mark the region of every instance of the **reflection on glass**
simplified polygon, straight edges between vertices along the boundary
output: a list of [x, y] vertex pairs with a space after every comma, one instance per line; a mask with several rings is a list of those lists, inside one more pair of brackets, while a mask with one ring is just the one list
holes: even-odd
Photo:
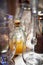
[[[15, 28], [13, 34], [11, 32], [10, 37], [10, 39], [12, 39], [10, 42], [10, 48], [12, 52], [15, 48], [14, 46], [16, 46], [16, 50], [15, 55], [18, 55], [22, 53], [23, 49], [23, 43], [25, 43], [25, 34], [22, 29], [21, 27], [21, 23], [19, 19], [16, 19], [14, 22]], [[25, 46], [24, 45], [24, 47], [25, 47]]]
[[[32, 12], [32, 21], [31, 21], [31, 25], [30, 24], [28, 24], [28, 27], [29, 29], [28, 29], [28, 32], [31, 31], [30, 34], [28, 34], [28, 38], [27, 39], [28, 39], [28, 41], [26, 41], [26, 43], [24, 45], [26, 45], [26, 50], [24, 51], [24, 48], [23, 48], [23, 54], [22, 55], [23, 60], [25, 62], [26, 65], [41, 65], [42, 64], [43, 60], [42, 60], [43, 59], [40, 54], [35, 53], [34, 49], [37, 44], [37, 37], [36, 37], [36, 32], [39, 32], [40, 33], [39, 31], [38, 19], [37, 18], [38, 15], [37, 15], [37, 11], [36, 12]], [[24, 47], [24, 46], [23, 46]], [[40, 62], [40, 63], [39, 63]]]
[[[3, 65], [10, 65], [11, 64], [12, 65], [14, 63], [11, 57], [13, 56], [13, 53], [10, 51], [9, 46], [10, 36], [9, 38], [10, 31], [11, 33], [9, 25], [10, 24], [9, 20], [12, 19], [8, 17], [12, 15], [9, 15], [4, 12], [2, 11], [4, 10], [0, 11], [0, 63]], [[14, 51], [15, 51], [15, 50], [14, 49]]]

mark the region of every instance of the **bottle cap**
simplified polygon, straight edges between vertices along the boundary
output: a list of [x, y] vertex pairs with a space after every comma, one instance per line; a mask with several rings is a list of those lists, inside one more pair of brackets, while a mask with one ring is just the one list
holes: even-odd
[[14, 23], [17, 27], [18, 26], [20, 25], [20, 20], [15, 20]]

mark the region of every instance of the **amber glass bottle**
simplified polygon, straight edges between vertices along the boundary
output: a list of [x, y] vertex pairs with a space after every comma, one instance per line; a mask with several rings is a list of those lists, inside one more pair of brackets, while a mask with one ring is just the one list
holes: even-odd
[[39, 26], [40, 34], [38, 33], [36, 34], [37, 42], [36, 46], [35, 47], [35, 52], [42, 54], [43, 54], [43, 16], [39, 16]]

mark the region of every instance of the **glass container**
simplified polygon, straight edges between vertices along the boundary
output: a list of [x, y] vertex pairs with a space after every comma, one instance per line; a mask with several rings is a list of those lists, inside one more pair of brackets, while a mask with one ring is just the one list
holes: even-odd
[[[10, 15], [6, 13], [2, 9], [0, 9], [0, 64], [2, 64], [2, 65], [10, 65], [11, 64], [12, 65], [14, 63], [11, 57], [13, 56], [13, 53], [10, 51], [10, 48], [9, 48], [9, 41], [10, 41], [10, 37], [9, 35], [11, 31], [9, 24], [10, 25], [10, 22], [12, 22], [13, 23], [13, 18], [11, 19], [11, 18], [9, 18], [9, 16], [11, 17], [12, 15]], [[10, 22], [9, 21], [10, 20]], [[11, 20], [12, 20], [12, 21]], [[15, 51], [15, 50], [14, 51]]]
[[[11, 32], [10, 37], [12, 40], [10, 44], [10, 48], [13, 52], [14, 46], [16, 47], [15, 55], [17, 55], [22, 54], [23, 48], [23, 44], [24, 44], [26, 39], [25, 40], [26, 36], [24, 32], [21, 27], [21, 21], [19, 19], [15, 19], [14, 22], [14, 28], [13, 35]], [[24, 45], [24, 49], [26, 48]], [[13, 40], [13, 44], [12, 42]]]
[[[37, 43], [35, 47], [35, 52], [36, 52], [43, 55], [43, 16], [39, 14], [38, 16], [39, 28], [39, 33], [38, 30], [36, 36], [37, 34]], [[42, 13], [41, 12], [41, 14], [42, 14]]]
[[[37, 46], [37, 42], [38, 40], [37, 40], [37, 33], [39, 33], [40, 34], [40, 31], [39, 31], [39, 23], [38, 23], [38, 0], [32, 0], [30, 2], [31, 5], [30, 6], [31, 6], [31, 20], [30, 20], [30, 23], [28, 24], [28, 27], [29, 29], [28, 29], [28, 32], [26, 33], [26, 36], [29, 36], [25, 38], [28, 38], [26, 39], [26, 43], [24, 45], [26, 45], [26, 50], [24, 51], [24, 48], [23, 48], [22, 58], [23, 58], [23, 60], [25, 62], [26, 65], [42, 65], [43, 64], [43, 54], [41, 55], [39, 53], [35, 52], [35, 48]], [[27, 9], [27, 7], [26, 8], [24, 7], [25, 9]], [[31, 33], [29, 34], [29, 32]], [[38, 49], [38, 46], [37, 49]], [[26, 18], [26, 19], [28, 19]], [[37, 5], [36, 4], [37, 4]], [[25, 16], [24, 16], [25, 17]], [[27, 16], [26, 16], [27, 17]], [[28, 35], [27, 34], [28, 34]]]

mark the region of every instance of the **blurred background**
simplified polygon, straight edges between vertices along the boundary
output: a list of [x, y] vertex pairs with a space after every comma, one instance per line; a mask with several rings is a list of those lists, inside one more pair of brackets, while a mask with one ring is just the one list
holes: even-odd
[[[24, 2], [30, 3], [29, 2], [31, 1], [29, 0], [0, 0], [0, 8], [1, 8], [5, 10], [11, 14], [14, 15], [17, 7], [18, 7], [18, 5]], [[43, 13], [43, 0], [39, 0], [39, 4], [38, 5], [39, 11], [42, 11]]]

